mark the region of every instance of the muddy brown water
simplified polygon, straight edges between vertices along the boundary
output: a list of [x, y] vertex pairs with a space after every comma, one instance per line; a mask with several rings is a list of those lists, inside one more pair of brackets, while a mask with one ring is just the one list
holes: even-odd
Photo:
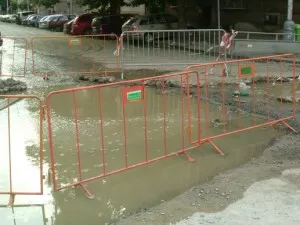
[[[59, 225], [66, 224], [84, 224], [88, 220], [90, 225], [111, 223], [142, 208], [147, 208], [176, 196], [194, 185], [205, 181], [210, 177], [230, 168], [235, 167], [260, 154], [260, 145], [266, 144], [268, 140], [280, 134], [272, 128], [262, 128], [218, 139], [214, 142], [226, 153], [222, 158], [210, 145], [206, 144], [189, 153], [197, 162], [191, 163], [183, 156], [176, 156], [114, 175], [89, 182], [85, 185], [95, 196], [94, 200], [87, 199], [80, 188], [70, 188], [57, 192], [53, 192], [52, 184], [44, 180], [44, 196], [17, 196], [14, 208], [0, 207], [0, 216], [2, 224], [46, 224], [46, 220], [51, 224]], [[12, 174], [14, 190], [23, 191], [38, 191], [40, 186], [38, 174], [39, 170], [38, 164], [39, 160], [38, 148], [39, 124], [38, 103], [30, 100], [22, 100], [10, 107], [11, 119], [11, 130]], [[163, 155], [166, 147], [166, 152], [174, 152], [181, 149], [183, 136], [185, 146], [189, 145], [186, 129], [182, 134], [182, 126], [181, 121], [182, 115], [181, 106], [182, 102], [178, 92], [171, 91], [167, 93], [167, 102], [163, 99], [161, 93], [153, 89], [147, 89], [146, 94], [149, 158], [153, 158]], [[67, 94], [51, 97], [51, 112], [57, 181], [59, 185], [65, 185], [78, 180], [74, 122], [72, 107], [72, 94]], [[84, 179], [99, 175], [103, 172], [101, 129], [99, 125], [99, 113], [98, 90], [77, 92], [79, 139], [81, 149], [82, 173]], [[122, 168], [125, 164], [121, 95], [118, 86], [102, 89], [103, 129], [105, 152], [105, 167], [107, 172]], [[128, 162], [130, 166], [145, 160], [145, 151], [144, 108], [142, 101], [126, 105], [126, 118], [128, 153]], [[0, 163], [1, 172], [0, 191], [9, 189], [7, 121], [7, 110], [1, 110], [0, 115], [1, 154]], [[45, 156], [43, 166], [45, 176], [50, 165], [48, 135], [45, 122], [44, 149]], [[52, 90], [63, 88], [58, 86], [50, 87], [42, 89], [34, 89], [33, 93], [43, 97]], [[211, 106], [211, 112], [212, 118], [219, 118], [219, 108]], [[233, 115], [228, 129], [234, 129], [238, 126]], [[0, 196], [1, 206], [7, 204], [8, 196]], [[166, 116], [166, 142], [164, 142], [164, 108]], [[193, 138], [197, 138], [197, 126], [192, 127]], [[221, 132], [221, 127], [215, 127], [210, 130], [217, 134]], [[190, 99], [193, 110], [197, 107], [196, 100]], [[184, 117], [185, 128], [187, 124], [187, 113], [185, 109]], [[245, 126], [253, 122], [245, 117]], [[197, 119], [193, 116], [193, 123]], [[202, 126], [206, 122], [201, 120]], [[186, 108], [186, 97], [184, 109]]]

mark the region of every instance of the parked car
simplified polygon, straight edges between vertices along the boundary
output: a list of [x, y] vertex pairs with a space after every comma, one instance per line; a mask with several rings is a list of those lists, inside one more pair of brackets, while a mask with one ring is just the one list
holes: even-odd
[[8, 22], [9, 21], [10, 15], [2, 15], [1, 20], [3, 22]]
[[22, 20], [21, 24], [25, 26], [29, 25], [29, 21], [37, 15], [29, 15], [28, 17]]
[[119, 36], [122, 32], [122, 25], [131, 18], [135, 17], [137, 15], [135, 14], [121, 14], [119, 15], [111, 15], [107, 16], [95, 17], [92, 22], [93, 35], [94, 34], [115, 34]]
[[13, 14], [15, 15], [9, 15], [8, 22], [13, 23], [17, 22], [16, 21], [17, 15]]
[[39, 23], [44, 21], [45, 20], [50, 16], [52, 15], [46, 15], [42, 17], [38, 22], [38, 26], [36, 27], [39, 27]]
[[49, 29], [52, 30], [59, 31], [63, 31], [64, 24], [73, 19], [75, 19], [76, 16], [74, 15], [61, 15], [56, 18], [51, 20], [50, 22], [49, 20]]
[[49, 29], [49, 25], [50, 21], [55, 20], [62, 15], [51, 15], [49, 16], [48, 16], [44, 19], [40, 20], [39, 24], [39, 28], [44, 29]]
[[71, 20], [68, 22], [64, 24], [63, 29], [63, 33], [66, 34], [70, 34], [71, 32], [71, 28], [73, 23], [75, 19]]
[[91, 24], [94, 17], [99, 16], [99, 14], [87, 13], [85, 14], [83, 14], [76, 17], [72, 25], [71, 30], [71, 34], [76, 35], [85, 35], [92, 34], [92, 28]]
[[34, 26], [38, 28], [39, 26], [39, 22], [43, 19], [49, 15], [38, 15], [35, 21], [35, 25]]
[[3, 44], [2, 34], [0, 32], [0, 48]]
[[41, 15], [35, 15], [31, 16], [29, 19], [28, 17], [27, 24], [29, 26], [31, 26], [36, 27], [36, 26], [38, 19], [42, 17]]
[[[177, 17], [173, 15], [164, 13], [159, 13], [157, 14], [151, 14], [143, 16], [137, 16], [128, 20], [122, 27], [122, 32], [129, 31], [139, 31], [164, 30], [177, 29], [179, 24], [178, 22], [179, 22]], [[159, 38], [154, 36], [155, 33], [147, 32], [139, 32], [138, 35], [136, 34], [133, 35], [135, 39], [142, 38], [147, 42], [152, 42], [154, 39]]]
[[35, 12], [31, 11], [27, 11], [23, 12], [19, 12], [17, 13], [16, 22], [17, 24], [21, 24], [22, 23], [22, 19], [23, 20], [29, 16], [29, 15], [36, 14]]

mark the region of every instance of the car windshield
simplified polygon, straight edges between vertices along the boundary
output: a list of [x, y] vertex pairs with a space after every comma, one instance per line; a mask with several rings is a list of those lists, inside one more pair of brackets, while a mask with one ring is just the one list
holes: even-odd
[[41, 22], [46, 20], [48, 17], [49, 16], [44, 16], [46, 17], [42, 17], [40, 20]]
[[138, 18], [136, 17], [134, 18], [130, 18], [127, 22], [126, 21], [124, 25], [130, 25], [128, 26], [135, 24], [133, 23], [137, 22]]
[[55, 16], [51, 16], [47, 17], [44, 21], [48, 21], [52, 20]]

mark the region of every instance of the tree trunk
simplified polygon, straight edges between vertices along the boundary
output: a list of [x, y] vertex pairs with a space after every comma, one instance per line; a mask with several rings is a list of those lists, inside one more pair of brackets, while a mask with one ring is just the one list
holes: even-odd
[[120, 0], [111, 0], [110, 13], [112, 15], [116, 15], [120, 14], [121, 2]]
[[179, 23], [179, 27], [180, 29], [184, 29], [186, 28], [185, 13], [185, 0], [177, 0], [178, 13]]

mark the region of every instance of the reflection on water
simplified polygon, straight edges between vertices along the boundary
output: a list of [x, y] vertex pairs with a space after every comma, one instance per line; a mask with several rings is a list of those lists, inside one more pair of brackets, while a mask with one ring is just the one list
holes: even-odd
[[26, 71], [26, 57], [27, 59], [26, 44], [27, 44], [25, 39], [21, 39], [15, 38], [17, 39], [9, 38], [4, 38], [2, 47], [1, 45], [0, 54], [0, 76], [25, 77]]
[[45, 209], [44, 205], [20, 205], [16, 206], [10, 207], [9, 208], [5, 206], [0, 206], [0, 212], [1, 224], [6, 225], [31, 225], [35, 224], [42, 225], [47, 225], [48, 219], [46, 218]]
[[[186, 129], [187, 121], [187, 98], [183, 100], [177, 92], [168, 92], [164, 99], [159, 91], [146, 89], [146, 101], [128, 104], [125, 108], [126, 120], [126, 129], [124, 129], [121, 91], [119, 87], [101, 89], [101, 100], [99, 105], [99, 90], [85, 91], [75, 93], [78, 117], [78, 146], [76, 146], [76, 134], [72, 93], [53, 96], [50, 101], [51, 107], [51, 117], [55, 158], [56, 179], [60, 187], [79, 180], [77, 150], [80, 146], [80, 155], [83, 179], [103, 174], [104, 170], [110, 172], [124, 167], [126, 163], [124, 136], [126, 130], [128, 158], [128, 165], [133, 165], [146, 160], [146, 150], [150, 159], [180, 150], [184, 146], [189, 145]], [[86, 218], [89, 218], [89, 225], [96, 225], [116, 221], [140, 208], [146, 208], [175, 196], [192, 186], [224, 170], [237, 166], [260, 153], [257, 145], [266, 142], [266, 138], [270, 138], [276, 135], [275, 131], [270, 129], [266, 135], [265, 130], [257, 130], [216, 140], [217, 144], [231, 157], [220, 157], [208, 144], [190, 153], [197, 161], [192, 164], [183, 157], [174, 157], [95, 181], [86, 183], [86, 187], [96, 196], [94, 200], [87, 199], [80, 188], [70, 188], [59, 192], [51, 193], [51, 186], [44, 179], [45, 196], [16, 196], [16, 204], [37, 203], [44, 204], [46, 216], [54, 225], [81, 225], [86, 223]], [[32, 189], [39, 189], [38, 166], [39, 159], [38, 150], [39, 115], [37, 103], [27, 100], [23, 100], [10, 107], [12, 116], [11, 132], [14, 143], [12, 147], [13, 161], [17, 160], [13, 170], [14, 179], [19, 179], [13, 186], [18, 190]], [[7, 149], [8, 141], [1, 138], [1, 145], [6, 147], [0, 148], [1, 159], [1, 177], [2, 190], [9, 188], [8, 179], [8, 156]], [[1, 137], [7, 137], [7, 110], [2, 110], [0, 114], [0, 131]], [[44, 171], [48, 170], [49, 158], [49, 144], [45, 128], [45, 154]], [[197, 123], [197, 116], [194, 112], [197, 107], [197, 102], [193, 97], [191, 100], [193, 124]], [[211, 107], [212, 117], [219, 117], [219, 108]], [[31, 214], [23, 208], [24, 221], [31, 219]], [[3, 204], [7, 203], [7, 197], [0, 196], [0, 200]], [[197, 137], [198, 130], [193, 126], [193, 137]], [[234, 115], [231, 125], [228, 129], [235, 129]], [[34, 224], [41, 225], [44, 221], [36, 219]], [[240, 148], [247, 144], [255, 142], [254, 146]], [[146, 109], [147, 121], [145, 131], [145, 105]], [[221, 132], [219, 128], [213, 128], [214, 133]], [[10, 213], [4, 210], [5, 217], [9, 218]], [[206, 122], [201, 118], [201, 123]], [[105, 158], [103, 160], [103, 149]]]
[[[0, 174], [3, 179], [0, 180], [0, 191], [9, 191], [10, 189], [14, 192], [39, 192], [41, 188], [40, 183], [40, 173], [39, 166], [40, 162], [39, 123], [39, 111], [32, 112], [25, 110], [32, 100], [23, 100], [5, 109], [0, 112], [0, 137], [1, 135], [0, 144], [1, 148], [0, 150], [1, 154], [0, 163]], [[13, 99], [9, 100], [13, 102]]]

